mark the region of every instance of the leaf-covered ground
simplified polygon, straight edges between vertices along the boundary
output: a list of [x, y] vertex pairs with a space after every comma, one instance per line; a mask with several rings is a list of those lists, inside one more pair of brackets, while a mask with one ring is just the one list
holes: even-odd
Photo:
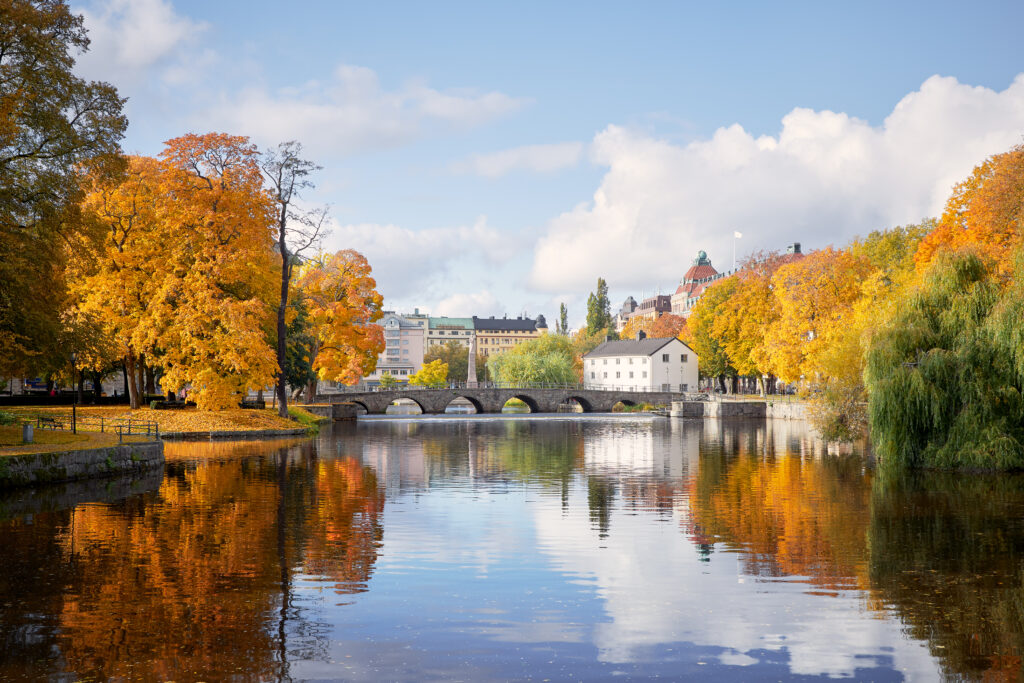
[[[274, 410], [255, 410], [231, 409], [220, 411], [203, 411], [194, 409], [176, 410], [154, 410], [147, 407], [132, 411], [126, 406], [79, 406], [76, 414], [83, 416], [103, 417], [107, 419], [128, 418], [158, 422], [160, 432], [252, 431], [274, 429], [292, 429], [303, 426], [293, 420], [279, 417]], [[7, 407], [2, 410], [22, 416], [51, 415], [71, 415], [71, 406], [47, 407]]]
[[[118, 444], [117, 435], [112, 433], [80, 432], [76, 434], [66, 431], [34, 430], [34, 442], [30, 444], [22, 444], [22, 432], [20, 425], [0, 426], [0, 455], [28, 454], [97, 448]], [[144, 437], [125, 437], [125, 441], [144, 441]]]

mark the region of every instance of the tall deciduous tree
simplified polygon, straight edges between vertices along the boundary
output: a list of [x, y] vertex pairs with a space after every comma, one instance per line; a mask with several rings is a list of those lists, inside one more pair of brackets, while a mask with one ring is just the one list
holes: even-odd
[[992, 156], [974, 169], [971, 175], [955, 187], [935, 230], [922, 241], [916, 257], [919, 270], [924, 271], [943, 249], [956, 250], [969, 246], [995, 263], [997, 272], [1004, 279], [1014, 265], [1014, 254], [1024, 241], [1024, 145], [1018, 145], [1007, 152]]
[[353, 384], [375, 369], [378, 355], [384, 350], [383, 329], [374, 323], [382, 317], [382, 297], [376, 290], [376, 282], [371, 276], [371, 268], [365, 257], [353, 250], [343, 250], [331, 255], [324, 255], [304, 265], [297, 281], [307, 308], [314, 344], [310, 351], [312, 366], [320, 379]]
[[[448, 368], [447, 380], [455, 382], [465, 382], [468, 378], [468, 367], [469, 347], [454, 341], [450, 341], [444, 344], [434, 345], [424, 356], [424, 364], [438, 359], [446, 364]], [[487, 358], [482, 354], [476, 353], [476, 380], [481, 381], [486, 381], [486, 364]]]
[[259, 163], [269, 185], [270, 193], [275, 203], [276, 245], [280, 260], [280, 295], [277, 308], [276, 327], [276, 351], [279, 370], [276, 385], [279, 415], [287, 418], [287, 379], [285, 370], [287, 351], [287, 325], [286, 316], [291, 281], [295, 266], [307, 251], [316, 247], [322, 236], [327, 213], [326, 209], [301, 210], [296, 205], [302, 191], [314, 186], [309, 176], [320, 167], [302, 157], [302, 146], [299, 142], [291, 141], [279, 144], [277, 148], [265, 150]]
[[143, 359], [154, 350], [168, 320], [154, 315], [153, 308], [166, 285], [164, 249], [170, 234], [164, 222], [162, 168], [157, 160], [146, 157], [129, 157], [126, 175], [114, 180], [91, 173], [86, 179], [86, 194], [82, 206], [84, 222], [95, 229], [91, 235], [81, 234], [69, 246], [68, 270], [75, 311], [94, 320], [111, 342], [124, 366], [131, 408], [140, 408], [144, 388], [142, 374]]
[[127, 124], [121, 110], [124, 101], [109, 84], [83, 81], [72, 73], [76, 54], [87, 50], [88, 40], [81, 16], [72, 15], [66, 3], [58, 0], [5, 0], [0, 3], [0, 213], [0, 372], [25, 372], [45, 366], [48, 354], [64, 354], [59, 347], [60, 311], [64, 304], [63, 262], [65, 241], [75, 233], [78, 225], [75, 215], [81, 192], [77, 176], [85, 168], [115, 172], [119, 164], [119, 143]]
[[716, 379], [722, 391], [731, 390], [731, 383], [726, 385], [726, 378], [735, 378], [737, 374], [736, 368], [732, 365], [725, 349], [723, 337], [715, 331], [715, 323], [735, 292], [738, 284], [737, 278], [734, 276], [718, 281], [707, 288], [696, 305], [687, 323], [689, 337], [686, 341], [697, 354], [700, 360], [700, 374]]
[[444, 386], [448, 375], [448, 367], [446, 363], [439, 359], [424, 363], [424, 364], [418, 372], [413, 374], [408, 380], [408, 384], [413, 386], [436, 387], [440, 387]]

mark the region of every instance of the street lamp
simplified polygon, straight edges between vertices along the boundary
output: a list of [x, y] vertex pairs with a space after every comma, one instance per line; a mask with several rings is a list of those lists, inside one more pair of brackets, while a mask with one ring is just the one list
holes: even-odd
[[75, 379], [74, 374], [76, 370], [77, 352], [72, 351], [70, 355], [70, 359], [72, 366], [73, 396], [72, 427], [72, 433], [77, 435], [76, 424], [77, 391], [77, 387], [73, 384]]

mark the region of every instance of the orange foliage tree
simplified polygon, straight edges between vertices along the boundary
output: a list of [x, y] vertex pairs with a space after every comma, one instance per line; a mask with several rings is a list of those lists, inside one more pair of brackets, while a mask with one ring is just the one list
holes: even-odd
[[[310, 362], [319, 379], [330, 380], [352, 385], [375, 369], [377, 357], [384, 349], [383, 329], [374, 323], [382, 317], [382, 297], [376, 290], [376, 282], [371, 276], [371, 267], [364, 256], [353, 250], [343, 250], [331, 255], [325, 255], [305, 265], [298, 277], [298, 288], [307, 307], [313, 341], [308, 351]], [[306, 390], [315, 393], [315, 385]]]
[[921, 242], [916, 257], [918, 271], [922, 273], [942, 249], [956, 250], [968, 246], [976, 248], [985, 257], [995, 261], [997, 273], [1006, 276], [1013, 264], [1013, 255], [1024, 239], [1024, 145], [1019, 145], [1005, 153], [994, 155], [976, 167], [968, 178], [956, 185], [935, 230]]
[[142, 390], [136, 370], [145, 354], [160, 353], [158, 358], [149, 357], [163, 368], [161, 383], [168, 391], [191, 385], [191, 395], [201, 409], [220, 409], [236, 404], [238, 394], [268, 384], [278, 370], [274, 354], [267, 342], [275, 296], [271, 234], [273, 203], [263, 189], [254, 147], [245, 138], [219, 134], [189, 135], [168, 141], [159, 159], [132, 158], [126, 178], [118, 184], [93, 181], [84, 205], [88, 217], [102, 229], [102, 239], [77, 257], [79, 306], [97, 317], [121, 350], [130, 376], [135, 377], [129, 384], [133, 407], [138, 407]]
[[84, 181], [86, 193], [82, 206], [84, 219], [94, 230], [84, 232], [69, 245], [68, 269], [70, 288], [76, 303], [73, 317], [85, 316], [95, 321], [115, 348], [125, 368], [132, 408], [139, 408], [143, 389], [142, 372], [146, 355], [154, 350], [164, 321], [153, 316], [151, 305], [156, 299], [161, 285], [159, 274], [163, 267], [160, 206], [160, 165], [154, 158], [129, 157], [126, 174], [115, 181], [104, 175], [88, 175]]

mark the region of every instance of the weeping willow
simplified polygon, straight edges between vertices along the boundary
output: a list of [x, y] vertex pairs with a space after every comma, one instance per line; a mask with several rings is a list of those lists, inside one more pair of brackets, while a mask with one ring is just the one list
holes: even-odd
[[901, 469], [922, 467], [997, 470], [1024, 469], [1024, 281], [1024, 259], [1019, 257], [1010, 279], [1000, 280], [979, 256], [971, 252], [946, 253], [936, 261], [895, 319], [877, 335], [867, 357], [865, 380], [869, 393], [869, 420], [876, 451], [885, 468]]

